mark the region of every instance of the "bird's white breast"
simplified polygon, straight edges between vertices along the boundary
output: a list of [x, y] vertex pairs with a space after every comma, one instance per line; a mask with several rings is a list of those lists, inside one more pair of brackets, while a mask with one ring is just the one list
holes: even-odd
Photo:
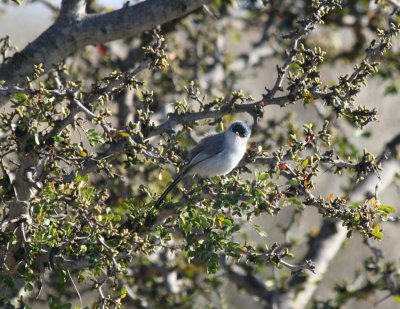
[[224, 143], [224, 147], [223, 151], [206, 160], [203, 161], [193, 168], [193, 173], [197, 174], [202, 177], [211, 177], [219, 175], [223, 175], [227, 174], [233, 170], [238, 164], [243, 157], [246, 150], [247, 138], [241, 138], [232, 132], [227, 132], [226, 139]]

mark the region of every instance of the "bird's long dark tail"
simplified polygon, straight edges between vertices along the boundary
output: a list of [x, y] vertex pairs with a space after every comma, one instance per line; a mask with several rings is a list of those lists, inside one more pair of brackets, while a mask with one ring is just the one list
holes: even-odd
[[159, 207], [165, 198], [168, 194], [182, 179], [185, 175], [186, 169], [179, 173], [174, 180], [165, 190], [162, 194], [157, 201], [154, 206], [155, 208], [159, 208]]

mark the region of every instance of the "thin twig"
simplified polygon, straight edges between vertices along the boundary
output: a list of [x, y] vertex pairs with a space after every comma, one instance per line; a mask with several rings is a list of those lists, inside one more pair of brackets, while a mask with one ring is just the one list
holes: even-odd
[[83, 305], [82, 298], [77, 286], [76, 285], [69, 270], [67, 268], [66, 272], [67, 272], [72, 283], [75, 289], [75, 291], [76, 291], [80, 301], [80, 308], [83, 308]]

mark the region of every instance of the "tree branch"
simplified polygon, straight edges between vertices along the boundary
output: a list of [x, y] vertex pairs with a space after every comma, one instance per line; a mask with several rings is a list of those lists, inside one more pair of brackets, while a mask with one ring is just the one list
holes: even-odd
[[[71, 22], [71, 19], [62, 18], [63, 15], [49, 28], [20, 52], [15, 54], [10, 60], [0, 66], [0, 80], [5, 80], [8, 84], [21, 83], [25, 81], [26, 76], [30, 76], [33, 72], [35, 64], [43, 64], [44, 71], [48, 71], [51, 67], [64, 59], [71, 54], [87, 46], [138, 35], [144, 31], [152, 29], [159, 25], [183, 16], [200, 7], [210, 0], [148, 0], [129, 7], [124, 7], [109, 13], [87, 15], [81, 19]], [[80, 10], [81, 1], [63, 1], [64, 13], [73, 15]], [[0, 106], [4, 104], [4, 100], [0, 100]]]
[[[347, 232], [347, 228], [342, 225], [342, 221], [328, 219], [323, 222], [319, 236], [314, 239], [308, 251], [302, 260], [313, 260], [316, 265], [315, 273], [309, 273], [306, 278], [294, 277], [289, 283], [293, 291], [298, 291], [294, 287], [301, 285], [302, 287], [301, 291], [295, 295], [295, 292], [287, 294], [288, 299], [286, 299], [288, 308], [305, 308], [316, 290], [320, 282], [323, 278], [331, 262], [335, 257], [337, 253], [346, 239]], [[400, 168], [400, 163], [396, 157], [396, 147], [400, 142], [400, 134], [397, 134], [386, 146], [381, 155], [382, 171], [380, 175], [381, 182], [374, 173], [371, 173], [350, 192], [351, 201], [358, 201], [364, 199], [368, 196], [372, 195], [380, 181], [379, 190], [382, 190], [390, 184], [393, 177]]]
[[86, 0], [63, 0], [61, 4], [60, 17], [61, 18], [65, 18], [75, 20], [77, 20], [83, 17], [85, 13], [86, 4]]

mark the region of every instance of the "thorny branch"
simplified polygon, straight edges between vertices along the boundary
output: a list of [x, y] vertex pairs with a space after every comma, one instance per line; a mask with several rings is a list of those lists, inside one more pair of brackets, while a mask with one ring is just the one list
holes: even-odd
[[[132, 134], [128, 127], [121, 131], [127, 138], [120, 141], [108, 141], [101, 146], [107, 149], [83, 160], [80, 167], [64, 177], [60, 177], [63, 189], [69, 190], [67, 183], [74, 181], [77, 175], [82, 175], [104, 168], [104, 162], [109, 162], [126, 152], [127, 148], [133, 148], [148, 158], [164, 163], [171, 161], [144, 143], [151, 137], [172, 132], [179, 125], [191, 124], [196, 121], [206, 119], [220, 119], [227, 114], [248, 113], [256, 120], [262, 117], [265, 106], [276, 105], [282, 107], [301, 98], [303, 94], [309, 92], [309, 99], [325, 101], [327, 105], [333, 107], [337, 113], [354, 113], [355, 117], [366, 117], [356, 125], [362, 125], [373, 119], [374, 113], [364, 110], [355, 110], [343, 103], [351, 99], [359, 91], [359, 86], [371, 72], [375, 71], [375, 64], [369, 63], [391, 44], [383, 38], [378, 44], [373, 43], [367, 50], [365, 59], [351, 74], [340, 79], [339, 84], [326, 89], [320, 89], [318, 85], [307, 88], [307, 80], [315, 78], [313, 70], [307, 70], [307, 61], [321, 57], [320, 51], [310, 51], [300, 45], [300, 41], [321, 19], [324, 12], [318, 9], [311, 19], [301, 21], [299, 29], [287, 36], [291, 43], [284, 64], [278, 68], [278, 75], [272, 89], [268, 89], [262, 100], [244, 103], [243, 97], [238, 104], [236, 99], [225, 100], [222, 105], [203, 105], [199, 111], [179, 112], [170, 113], [167, 120], [158, 125], [143, 123], [141, 136]], [[282, 265], [296, 274], [304, 270], [316, 271], [304, 280], [290, 279], [291, 287], [304, 286], [299, 302], [293, 297], [288, 303], [303, 306], [307, 303], [327, 266], [344, 240], [345, 229], [336, 222], [329, 220], [331, 230], [324, 234], [324, 225], [321, 231], [321, 239], [316, 240], [311, 259], [304, 258], [305, 263], [297, 265], [287, 262], [284, 258], [290, 254], [276, 245], [261, 251], [243, 250], [236, 257], [247, 258], [249, 262]], [[86, 119], [93, 120], [98, 118], [93, 108], [94, 103], [114, 94], [131, 82], [149, 64], [144, 62], [136, 69], [131, 72], [109, 77], [105, 86], [99, 85], [93, 89], [92, 95], [81, 100], [79, 95], [83, 93], [79, 87], [72, 89], [27, 89], [15, 86], [0, 86], [0, 94], [9, 97], [19, 94], [24, 94], [30, 97], [46, 94], [68, 101], [71, 107], [69, 114], [57, 122], [42, 138], [43, 145], [75, 123], [78, 113], [83, 112]], [[95, 235], [103, 250], [107, 252], [106, 257], [114, 264], [106, 269], [113, 275], [120, 269], [119, 259], [127, 261], [145, 246], [158, 246], [162, 240], [161, 233], [176, 229], [171, 222], [183, 205], [189, 205], [198, 198], [190, 191], [172, 208], [148, 215], [151, 224], [142, 224], [138, 215], [136, 224], [122, 231], [126, 234], [133, 233], [129, 241], [134, 242], [130, 249], [117, 254], [113, 243], [115, 235], [107, 235], [108, 239], [103, 238], [101, 232]], [[22, 162], [17, 173], [25, 183], [19, 184], [31, 194], [20, 198], [16, 189], [16, 203], [24, 205], [23, 209], [1, 223], [1, 232], [12, 228], [13, 232], [20, 230], [19, 241], [26, 250], [27, 240], [27, 228], [32, 221], [28, 210], [30, 202], [41, 188], [35, 181], [42, 178], [40, 167], [42, 158], [28, 151], [27, 155], [29, 160]], [[300, 196], [304, 205], [317, 207], [322, 215], [341, 219], [345, 224], [349, 223], [353, 213], [346, 208], [348, 201], [341, 199], [327, 201], [312, 194], [307, 187], [306, 180], [299, 185], [277, 186], [262, 197], [263, 201], [268, 203], [268, 211], [274, 212], [280, 198], [287, 197], [295, 198]], [[319, 162], [333, 166], [338, 170], [349, 169], [358, 172], [357, 176], [366, 176], [365, 180], [353, 189], [353, 200], [362, 200], [368, 191], [372, 191], [370, 179], [377, 169], [377, 163], [366, 155], [358, 162], [340, 159], [331, 152], [318, 157]], [[103, 254], [81, 254], [72, 258], [60, 253], [58, 246], [42, 249], [53, 269], [66, 269], [82, 303], [79, 292], [69, 271], [93, 268], [105, 259]], [[267, 289], [265, 285], [252, 274], [252, 268], [248, 266], [229, 264], [224, 257], [221, 262], [229, 278], [249, 293], [263, 299], [270, 304], [277, 295]], [[250, 163], [242, 162], [241, 167], [245, 168], [248, 163], [267, 165], [269, 169], [278, 168], [281, 175], [293, 181], [300, 179], [299, 170], [286, 163], [294, 158], [289, 152], [282, 154], [252, 156]], [[62, 12], [74, 19], [83, 16], [82, 8], [84, 1], [63, 1]], [[95, 222], [95, 214], [79, 209], [72, 210], [83, 217], [89, 229], [94, 230], [99, 226], [102, 231], [106, 223]], [[382, 154], [382, 161], [386, 164], [390, 161], [398, 169], [398, 163], [393, 159], [394, 147], [400, 138], [396, 137]], [[289, 74], [291, 65], [298, 62], [303, 71], [299, 76], [294, 78]], [[97, 285], [103, 308], [109, 300], [102, 291], [105, 280]], [[30, 135], [26, 134], [19, 138], [19, 150], [26, 150]], [[278, 91], [284, 91], [282, 84], [287, 75], [289, 80], [288, 94], [277, 97]], [[248, 201], [253, 198], [252, 203], [257, 204], [253, 195], [242, 193], [236, 202]], [[102, 122], [104, 133], [110, 135], [119, 131]], [[211, 198], [224, 192], [217, 192], [211, 184], [206, 190]], [[6, 254], [16, 252], [18, 248], [7, 242]], [[350, 230], [357, 229], [369, 233], [369, 229], [360, 224], [360, 227], [348, 226]], [[304, 149], [312, 143], [306, 141], [297, 143], [299, 148]], [[390, 37], [395, 34], [396, 30], [394, 26], [383, 36]], [[76, 197], [72, 195], [67, 198], [68, 204], [76, 203]], [[329, 245], [330, 253], [326, 256], [327, 238], [331, 241]], [[58, 221], [66, 220], [69, 214], [65, 211], [64, 217]], [[76, 243], [85, 240], [87, 236], [83, 235]], [[257, 185], [254, 181], [250, 186], [257, 190]], [[12, 264], [4, 259], [3, 264], [7, 266]], [[391, 178], [392, 174], [380, 176], [383, 178]], [[225, 208], [221, 206], [220, 213], [224, 214]], [[207, 240], [208, 235], [204, 232], [203, 240]], [[68, 244], [69, 240], [62, 239], [64, 244]], [[206, 206], [202, 204], [195, 204], [201, 208]], [[241, 273], [238, 268], [245, 270], [245, 274]], [[234, 187], [228, 192], [235, 192]], [[248, 216], [252, 215], [250, 210]]]
[[[298, 295], [287, 296], [292, 298], [290, 301], [291, 306], [298, 308], [304, 308], [316, 289], [320, 280], [324, 275], [327, 270], [330, 263], [346, 239], [347, 232], [340, 221], [327, 220], [322, 224], [320, 235], [314, 239], [304, 259], [311, 259], [317, 264], [316, 274], [307, 276], [306, 278], [294, 278], [289, 284], [295, 286], [301, 285], [304, 290]], [[397, 154], [396, 148], [400, 141], [400, 135], [396, 135], [386, 146], [382, 152], [381, 159], [383, 173], [379, 176], [385, 180], [379, 188], [380, 191], [384, 190], [386, 186], [390, 184], [390, 180], [400, 168], [399, 162], [396, 158]], [[361, 200], [370, 195], [375, 190], [377, 179], [375, 173], [371, 172], [364, 180], [354, 187], [350, 195], [353, 201]]]

